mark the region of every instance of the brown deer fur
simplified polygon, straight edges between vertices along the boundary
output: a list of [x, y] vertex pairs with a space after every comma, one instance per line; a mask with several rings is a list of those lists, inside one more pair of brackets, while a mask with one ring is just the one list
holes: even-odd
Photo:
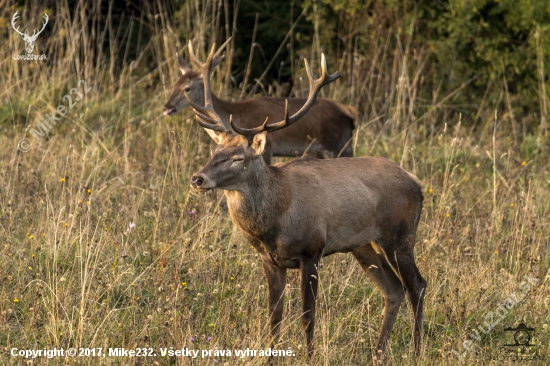
[[[287, 156], [294, 157], [303, 155], [307, 148], [308, 154], [319, 158], [327, 157], [349, 157], [353, 156], [351, 140], [355, 126], [356, 112], [355, 108], [326, 98], [318, 98], [312, 108], [302, 120], [286, 129], [268, 135], [266, 147], [263, 155], [266, 162], [270, 165], [272, 156]], [[213, 107], [222, 119], [226, 127], [230, 130], [229, 118], [231, 114], [235, 124], [247, 128], [256, 127], [268, 117], [270, 121], [282, 120], [284, 111], [285, 99], [261, 97], [247, 99], [235, 102], [225, 101], [212, 95]], [[164, 106], [164, 115], [172, 115], [189, 105], [184, 95], [185, 91], [189, 98], [197, 104], [204, 105], [203, 85], [202, 74], [194, 70], [179, 56], [180, 68], [183, 74], [174, 85], [173, 93]], [[294, 113], [305, 103], [306, 99], [302, 98], [292, 98], [288, 100], [290, 114]]]
[[[309, 355], [313, 355], [313, 339], [315, 319], [315, 303], [319, 278], [318, 265], [321, 257], [336, 253], [352, 253], [366, 273], [381, 291], [385, 301], [384, 317], [376, 350], [384, 355], [401, 302], [407, 292], [414, 316], [413, 337], [416, 355], [420, 350], [426, 282], [415, 265], [414, 254], [415, 237], [422, 208], [423, 198], [421, 184], [417, 178], [389, 160], [379, 157], [346, 158], [322, 160], [311, 158], [297, 159], [291, 162], [268, 166], [261, 157], [267, 145], [268, 132], [283, 129], [295, 122], [311, 107], [320, 88], [339, 77], [339, 73], [327, 75], [325, 62], [322, 56], [322, 78], [316, 79], [306, 63], [310, 85], [310, 94], [301, 110], [290, 117], [286, 114], [283, 121], [253, 129], [244, 129], [232, 123], [232, 131], [227, 129], [213, 108], [209, 81], [205, 83], [205, 107], [191, 103], [202, 126], [215, 132], [215, 140], [218, 144], [212, 151], [211, 159], [191, 180], [191, 185], [198, 190], [223, 189], [227, 199], [227, 204], [232, 220], [241, 230], [260, 255], [269, 285], [269, 310], [272, 336], [276, 342], [279, 334], [282, 318], [287, 269], [299, 269], [301, 276], [301, 295], [303, 300], [301, 322], [306, 334]], [[204, 65], [209, 74], [217, 61], [213, 49]]]
[[[260, 254], [269, 283], [269, 310], [273, 336], [277, 338], [282, 318], [283, 295], [287, 268], [301, 270], [303, 306], [302, 323], [306, 333], [309, 352], [314, 351], [312, 346], [318, 277], [317, 267], [321, 257], [332, 254], [352, 252], [366, 273], [381, 290], [385, 300], [385, 313], [377, 349], [384, 352], [406, 289], [410, 299], [414, 315], [414, 349], [419, 350], [422, 330], [423, 300], [426, 283], [415, 264], [413, 248], [423, 200], [421, 185], [418, 179], [387, 159], [376, 157], [348, 158], [322, 160], [310, 158], [298, 159], [288, 163], [268, 166], [259, 156], [263, 151], [243, 136], [227, 133], [222, 135], [221, 142], [213, 151], [210, 162], [192, 178], [192, 185], [199, 190], [223, 189], [227, 199], [228, 208], [233, 222], [242, 230], [249, 241]], [[196, 185], [200, 176], [202, 184]]]

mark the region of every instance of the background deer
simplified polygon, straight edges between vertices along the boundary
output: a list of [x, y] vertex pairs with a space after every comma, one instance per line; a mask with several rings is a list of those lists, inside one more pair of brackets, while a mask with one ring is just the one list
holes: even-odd
[[[271, 156], [300, 156], [307, 150], [309, 154], [319, 158], [327, 157], [348, 157], [353, 156], [351, 140], [355, 125], [356, 111], [354, 107], [348, 106], [329, 99], [319, 98], [314, 104], [308, 114], [297, 124], [291, 126], [287, 129], [268, 135], [263, 155], [267, 164], [271, 164]], [[234, 102], [221, 100], [212, 93], [212, 103], [214, 108], [223, 122], [226, 129], [230, 131], [229, 116], [232, 116], [233, 120], [237, 125], [248, 128], [255, 127], [267, 117], [271, 120], [282, 120], [286, 101], [282, 98], [252, 98]], [[196, 105], [204, 105], [203, 82], [203, 77], [206, 73], [204, 69], [195, 72], [178, 54], [179, 65], [182, 75], [175, 84], [173, 93], [164, 107], [164, 114], [168, 116], [173, 115], [188, 105], [185, 95]], [[293, 98], [288, 100], [288, 107], [291, 113], [295, 113], [306, 101], [302, 98]], [[196, 65], [200, 64], [196, 58], [190, 41], [189, 50], [191, 59]], [[229, 40], [220, 47], [221, 51]]]
[[215, 140], [218, 144], [212, 151], [212, 158], [191, 180], [191, 185], [198, 191], [223, 188], [232, 220], [241, 230], [260, 255], [269, 285], [269, 308], [271, 332], [275, 342], [278, 338], [283, 309], [283, 301], [287, 269], [299, 269], [301, 276], [301, 294], [303, 302], [301, 322], [306, 334], [308, 355], [312, 356], [315, 315], [315, 303], [319, 278], [318, 265], [321, 257], [336, 253], [352, 252], [366, 273], [381, 291], [385, 300], [384, 318], [376, 349], [384, 353], [401, 303], [407, 291], [414, 316], [413, 338], [416, 354], [420, 348], [423, 319], [423, 307], [426, 283], [415, 264], [413, 248], [423, 200], [421, 184], [417, 178], [389, 160], [379, 157], [348, 158], [323, 160], [315, 159], [297, 159], [289, 163], [268, 166], [261, 157], [267, 144], [269, 133], [287, 128], [304, 116], [312, 107], [321, 87], [339, 78], [341, 74], [327, 75], [325, 58], [322, 54], [322, 77], [315, 79], [306, 60], [305, 64], [310, 86], [309, 95], [303, 106], [291, 117], [287, 106], [282, 121], [249, 129], [239, 127], [231, 120], [232, 130], [227, 129], [221, 118], [214, 110], [209, 77], [219, 60], [219, 52], [214, 55], [214, 46], [206, 61], [201, 67], [204, 71], [204, 91], [205, 107], [189, 99], [201, 126], [214, 132]]

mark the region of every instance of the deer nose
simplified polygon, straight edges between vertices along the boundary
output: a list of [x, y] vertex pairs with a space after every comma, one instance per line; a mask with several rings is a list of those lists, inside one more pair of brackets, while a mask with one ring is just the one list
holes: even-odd
[[170, 116], [175, 113], [175, 108], [170, 106], [166, 104], [163, 106], [164, 112], [162, 113], [166, 116]]
[[201, 176], [193, 176], [191, 179], [191, 186], [195, 188], [200, 187], [204, 182], [204, 178]]

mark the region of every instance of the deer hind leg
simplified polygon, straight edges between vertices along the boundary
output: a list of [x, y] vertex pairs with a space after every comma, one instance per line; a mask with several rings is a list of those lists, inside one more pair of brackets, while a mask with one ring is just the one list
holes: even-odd
[[414, 287], [417, 291], [408, 290], [409, 296], [411, 302], [415, 320], [414, 329], [413, 339], [415, 348], [415, 355], [417, 358], [420, 354], [420, 350], [423, 331], [424, 303], [425, 294], [427, 286], [427, 282], [421, 275], [419, 270], [417, 266], [413, 263], [414, 268], [416, 276], [416, 281]]
[[352, 253], [359, 262], [365, 272], [381, 291], [384, 298], [385, 304], [384, 318], [376, 349], [377, 351], [376, 359], [383, 363], [383, 357], [386, 351], [393, 326], [396, 320], [399, 309], [405, 294], [402, 283], [390, 266], [383, 253], [378, 254], [370, 243], [361, 247], [355, 249]]
[[301, 321], [302, 326], [306, 334], [306, 338], [308, 354], [310, 358], [313, 356], [314, 348], [313, 342], [315, 321], [315, 309], [318, 285], [318, 260], [312, 260], [314, 261], [302, 262], [301, 265], [300, 271], [301, 279], [302, 310]]
[[[419, 356], [423, 329], [424, 305], [424, 299], [427, 286], [426, 280], [422, 277], [418, 268], [415, 263], [412, 246], [406, 246], [401, 250], [386, 253], [387, 258], [391, 265], [402, 280], [408, 295], [411, 305], [414, 317], [414, 324], [413, 339], [415, 350], [415, 356]], [[414, 235], [410, 238], [414, 243]]]

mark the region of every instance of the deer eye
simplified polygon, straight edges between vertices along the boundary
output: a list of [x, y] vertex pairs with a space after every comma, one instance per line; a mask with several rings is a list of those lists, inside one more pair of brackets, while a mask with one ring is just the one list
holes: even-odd
[[187, 85], [184, 89], [184, 93], [185, 91], [186, 93], [190, 91], [192, 89], [188, 86]]
[[242, 156], [233, 156], [232, 159], [233, 162], [239, 162], [244, 160], [244, 157]]

